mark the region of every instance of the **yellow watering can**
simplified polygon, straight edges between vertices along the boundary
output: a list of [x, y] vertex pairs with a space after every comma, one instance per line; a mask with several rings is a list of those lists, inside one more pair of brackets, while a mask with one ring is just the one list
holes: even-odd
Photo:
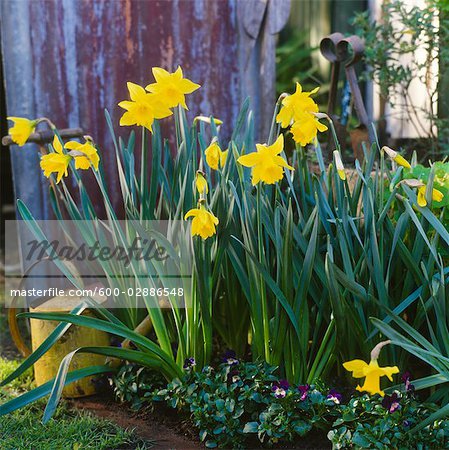
[[[90, 328], [72, 325], [65, 333], [34, 365], [34, 373], [37, 386], [41, 385], [55, 377], [58, 371], [61, 360], [69, 353], [77, 348], [85, 346], [106, 346], [110, 345], [109, 335], [105, 332]], [[50, 312], [69, 313], [77, 304], [81, 303], [81, 299], [72, 297], [55, 297], [29, 309], [33, 312]], [[32, 351], [36, 350], [41, 344], [55, 329], [60, 322], [36, 319], [30, 319]], [[62, 392], [64, 397], [73, 398], [94, 395], [97, 391], [94, 377], [87, 377], [67, 385]], [[31, 351], [25, 343], [17, 323], [17, 310], [13, 303], [8, 313], [8, 319], [11, 335], [15, 344], [24, 357], [30, 356]], [[96, 365], [103, 365], [106, 359], [104, 356], [85, 353], [76, 354], [71, 363], [70, 369], [75, 370]], [[93, 312], [86, 308], [82, 314], [88, 316], [94, 317]]]

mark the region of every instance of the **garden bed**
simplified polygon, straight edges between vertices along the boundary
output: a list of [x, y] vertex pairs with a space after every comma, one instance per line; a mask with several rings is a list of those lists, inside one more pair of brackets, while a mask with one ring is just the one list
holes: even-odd
[[[142, 411], [135, 412], [126, 405], [121, 405], [120, 409], [112, 397], [108, 398], [99, 395], [87, 398], [79, 399], [69, 401], [70, 405], [80, 410], [86, 410], [98, 417], [106, 419], [123, 428], [135, 429], [140, 438], [154, 440], [156, 447], [178, 450], [186, 450], [204, 448], [204, 444], [199, 441], [198, 434], [190, 420], [173, 409], [156, 404], [154, 408], [148, 408]], [[287, 445], [277, 445], [273, 448], [279, 448], [321, 450], [333, 448], [326, 436], [318, 432], [312, 432], [307, 437]], [[255, 442], [250, 448], [263, 448], [259, 443]]]
[[[449, 285], [448, 248], [449, 163], [437, 162], [425, 167], [386, 146], [366, 148], [364, 162], [345, 168], [332, 119], [319, 111], [309, 92], [304, 92], [298, 82], [294, 94], [284, 96], [275, 106], [272, 129], [265, 144], [255, 141], [253, 115], [245, 101], [229, 143], [220, 135], [221, 121], [200, 115], [189, 124], [184, 97], [200, 87], [184, 77], [181, 68], [171, 74], [160, 68], [153, 68], [156, 82], [146, 88], [167, 93], [159, 98], [149, 94], [143, 86], [127, 83], [131, 99], [118, 104], [125, 109], [120, 125], [142, 125], [141, 143], [132, 132], [128, 140], [115, 134], [111, 117], [105, 113], [115, 146], [126, 223], [119, 220], [108, 191], [99, 151], [89, 135], [83, 143], [63, 140], [56, 130], [48, 149], [42, 148], [41, 166], [55, 194], [54, 215], [73, 219], [58, 230], [68, 235], [70, 257], [87, 247], [95, 259], [95, 273], [110, 285], [88, 292], [80, 288], [78, 273], [65, 252], [56, 254], [55, 265], [79, 290], [77, 307], [47, 312], [32, 310], [19, 317], [59, 323], [14, 373], [1, 381], [8, 384], [66, 341], [54, 379], [0, 406], [3, 415], [50, 395], [42, 418], [45, 425], [51, 421], [66, 384], [94, 376], [102, 383], [110, 378], [119, 407], [110, 400], [81, 399], [73, 404], [137, 428], [171, 448], [262, 448], [355, 448], [449, 448], [448, 325], [445, 321]], [[16, 207], [30, 231], [42, 242], [54, 241], [51, 230], [41, 230], [27, 206], [20, 199]], [[81, 170], [90, 170], [103, 196], [107, 219], [99, 217], [89, 187], [84, 185]], [[316, 135], [330, 128], [336, 144], [331, 165], [325, 163]], [[174, 121], [176, 141], [174, 150], [155, 116]], [[78, 184], [82, 207], [78, 208], [65, 184], [69, 174]], [[87, 342], [68, 335], [82, 328], [102, 335]], [[55, 129], [49, 118], [15, 120], [30, 129], [43, 122]], [[97, 355], [80, 369], [71, 361], [82, 354]], [[110, 298], [110, 306], [95, 302], [95, 294]], [[287, 157], [285, 143], [294, 143], [295, 151]], [[125, 405], [130, 405], [141, 413], [132, 415]], [[134, 162], [143, 161], [139, 176]], [[167, 95], [176, 87], [179, 97]], [[175, 102], [164, 106], [163, 99]]]

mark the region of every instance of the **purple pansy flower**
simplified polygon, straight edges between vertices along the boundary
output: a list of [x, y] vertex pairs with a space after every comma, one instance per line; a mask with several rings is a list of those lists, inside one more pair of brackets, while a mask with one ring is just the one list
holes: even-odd
[[190, 357], [185, 359], [183, 367], [185, 369], [189, 369], [196, 365], [196, 362], [194, 358], [192, 357]]
[[330, 389], [326, 398], [333, 401], [336, 404], [340, 404], [342, 399], [342, 394], [337, 391], [338, 390], [332, 389], [331, 390]]
[[411, 382], [411, 376], [410, 372], [407, 371], [402, 374], [401, 378], [405, 386], [406, 391], [409, 392], [414, 392], [415, 388], [413, 384]]
[[119, 338], [115, 336], [113, 336], [110, 341], [112, 347], [117, 347], [121, 348], [122, 346], [122, 340]]
[[279, 380], [278, 382], [274, 382], [272, 386], [272, 390], [276, 398], [284, 398], [286, 395], [287, 391], [289, 388], [289, 384], [287, 380]]
[[301, 395], [300, 396], [300, 400], [303, 401], [307, 398], [308, 394], [309, 389], [310, 391], [310, 387], [307, 383], [306, 385], [302, 385], [298, 386], [298, 391], [299, 391]]
[[231, 366], [239, 364], [239, 361], [236, 357], [236, 353], [234, 350], [228, 349], [224, 354], [222, 358], [222, 362], [227, 364]]
[[395, 412], [400, 406], [398, 394], [394, 392], [391, 396], [387, 395], [385, 395], [382, 401], [382, 406], [386, 409], [391, 413]]
[[410, 422], [408, 420], [404, 420], [403, 422], [403, 426], [407, 428], [408, 427], [410, 426]]

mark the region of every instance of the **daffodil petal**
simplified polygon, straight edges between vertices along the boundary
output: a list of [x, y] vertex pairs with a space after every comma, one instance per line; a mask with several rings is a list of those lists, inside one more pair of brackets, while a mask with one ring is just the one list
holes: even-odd
[[259, 154], [256, 152], [254, 152], [249, 154], [241, 156], [237, 159], [237, 162], [242, 165], [246, 167], [252, 167], [259, 163], [260, 158]]
[[356, 359], [343, 363], [343, 367], [348, 371], [353, 372], [353, 377], [356, 378], [361, 378], [365, 376], [364, 371], [364, 369], [369, 366], [368, 365], [365, 361], [358, 359]]
[[190, 217], [195, 217], [201, 211], [198, 209], [191, 209], [185, 214], [184, 218], [185, 220]]
[[65, 148], [71, 150], [77, 150], [83, 145], [79, 142], [75, 141], [70, 141], [65, 144]]

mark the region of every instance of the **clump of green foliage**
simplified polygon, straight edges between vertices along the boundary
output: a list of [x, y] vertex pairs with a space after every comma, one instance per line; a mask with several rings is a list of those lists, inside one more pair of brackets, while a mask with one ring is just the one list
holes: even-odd
[[[443, 2], [428, 0], [426, 7], [410, 6], [405, 1], [394, 0], [387, 2], [383, 2], [379, 21], [373, 21], [369, 11], [357, 14], [353, 20], [356, 31], [365, 41], [365, 60], [367, 69], [364, 78], [374, 80], [378, 83], [382, 97], [392, 106], [401, 107], [406, 113], [409, 121], [420, 135], [428, 132], [421, 122], [417, 112], [424, 113], [430, 124], [428, 137], [434, 150], [444, 147], [447, 151], [449, 132], [449, 119], [440, 117], [441, 107], [446, 108], [445, 99], [438, 95], [444, 92], [445, 75], [449, 64], [449, 18], [447, 7], [443, 8]], [[412, 93], [409, 89], [413, 79], [419, 79], [426, 88], [427, 105], [419, 108], [412, 107]], [[417, 57], [417, 50], [425, 53], [425, 58]], [[435, 85], [429, 81], [439, 77], [439, 82]], [[395, 104], [395, 98], [400, 100], [401, 104]], [[440, 111], [435, 108], [438, 99]], [[438, 73], [434, 73], [434, 67], [438, 67]]]
[[[441, 201], [434, 201], [432, 207], [439, 209], [449, 205], [449, 163], [447, 162], [439, 161], [434, 163], [435, 169], [433, 184], [434, 188], [440, 191], [444, 196]], [[431, 168], [420, 164], [416, 164], [409, 170], [404, 171], [404, 179], [417, 179], [426, 184], [428, 183], [431, 172]]]
[[449, 448], [449, 420], [438, 420], [420, 430], [415, 433], [410, 433], [410, 430], [427, 418], [438, 409], [436, 405], [420, 403], [412, 394], [405, 395], [395, 390], [392, 395], [387, 396], [383, 399], [379, 396], [371, 397], [367, 395], [351, 398], [348, 404], [340, 406], [339, 411], [341, 416], [334, 422], [332, 430], [328, 433], [328, 437], [331, 441], [334, 449], [349, 448], [360, 448], [383, 449], [387, 448], [404, 449], [444, 449]]
[[291, 386], [284, 380], [278, 380], [277, 368], [264, 363], [239, 363], [233, 364], [223, 363], [217, 369], [207, 366], [201, 371], [188, 370], [183, 380], [175, 379], [163, 389], [156, 390], [152, 400], [164, 401], [171, 407], [190, 412], [194, 425], [198, 428], [200, 440], [205, 442], [207, 447], [245, 448], [256, 436], [262, 444], [271, 445], [281, 441], [290, 442], [305, 435], [315, 427], [325, 429], [336, 407], [335, 401], [329, 398], [314, 386]]
[[409, 432], [427, 419], [439, 408], [435, 404], [421, 403], [415, 395], [409, 376], [405, 376], [403, 392], [396, 390], [382, 397], [378, 395], [370, 396], [353, 391], [344, 396], [334, 389], [328, 390], [323, 384], [293, 386], [278, 378], [278, 369], [265, 363], [246, 363], [233, 358], [215, 368], [208, 366], [197, 372], [193, 366], [187, 368], [183, 378], [174, 380], [162, 388], [151, 371], [128, 364], [123, 366], [111, 381], [118, 397], [140, 407], [152, 401], [160, 401], [172, 408], [190, 415], [192, 421], [199, 432], [199, 437], [207, 447], [242, 448], [257, 445], [257, 440], [264, 446], [290, 443], [303, 437], [313, 430], [326, 435], [336, 449], [343, 448], [408, 448], [437, 449], [449, 448], [449, 420], [436, 420], [413, 433]]
[[110, 379], [110, 383], [113, 388], [116, 399], [121, 402], [127, 402], [132, 410], [137, 410], [148, 404], [152, 397], [153, 391], [157, 388], [162, 389], [166, 384], [162, 376], [156, 372], [147, 370], [146, 368], [132, 363], [128, 363], [122, 365], [117, 373]]

